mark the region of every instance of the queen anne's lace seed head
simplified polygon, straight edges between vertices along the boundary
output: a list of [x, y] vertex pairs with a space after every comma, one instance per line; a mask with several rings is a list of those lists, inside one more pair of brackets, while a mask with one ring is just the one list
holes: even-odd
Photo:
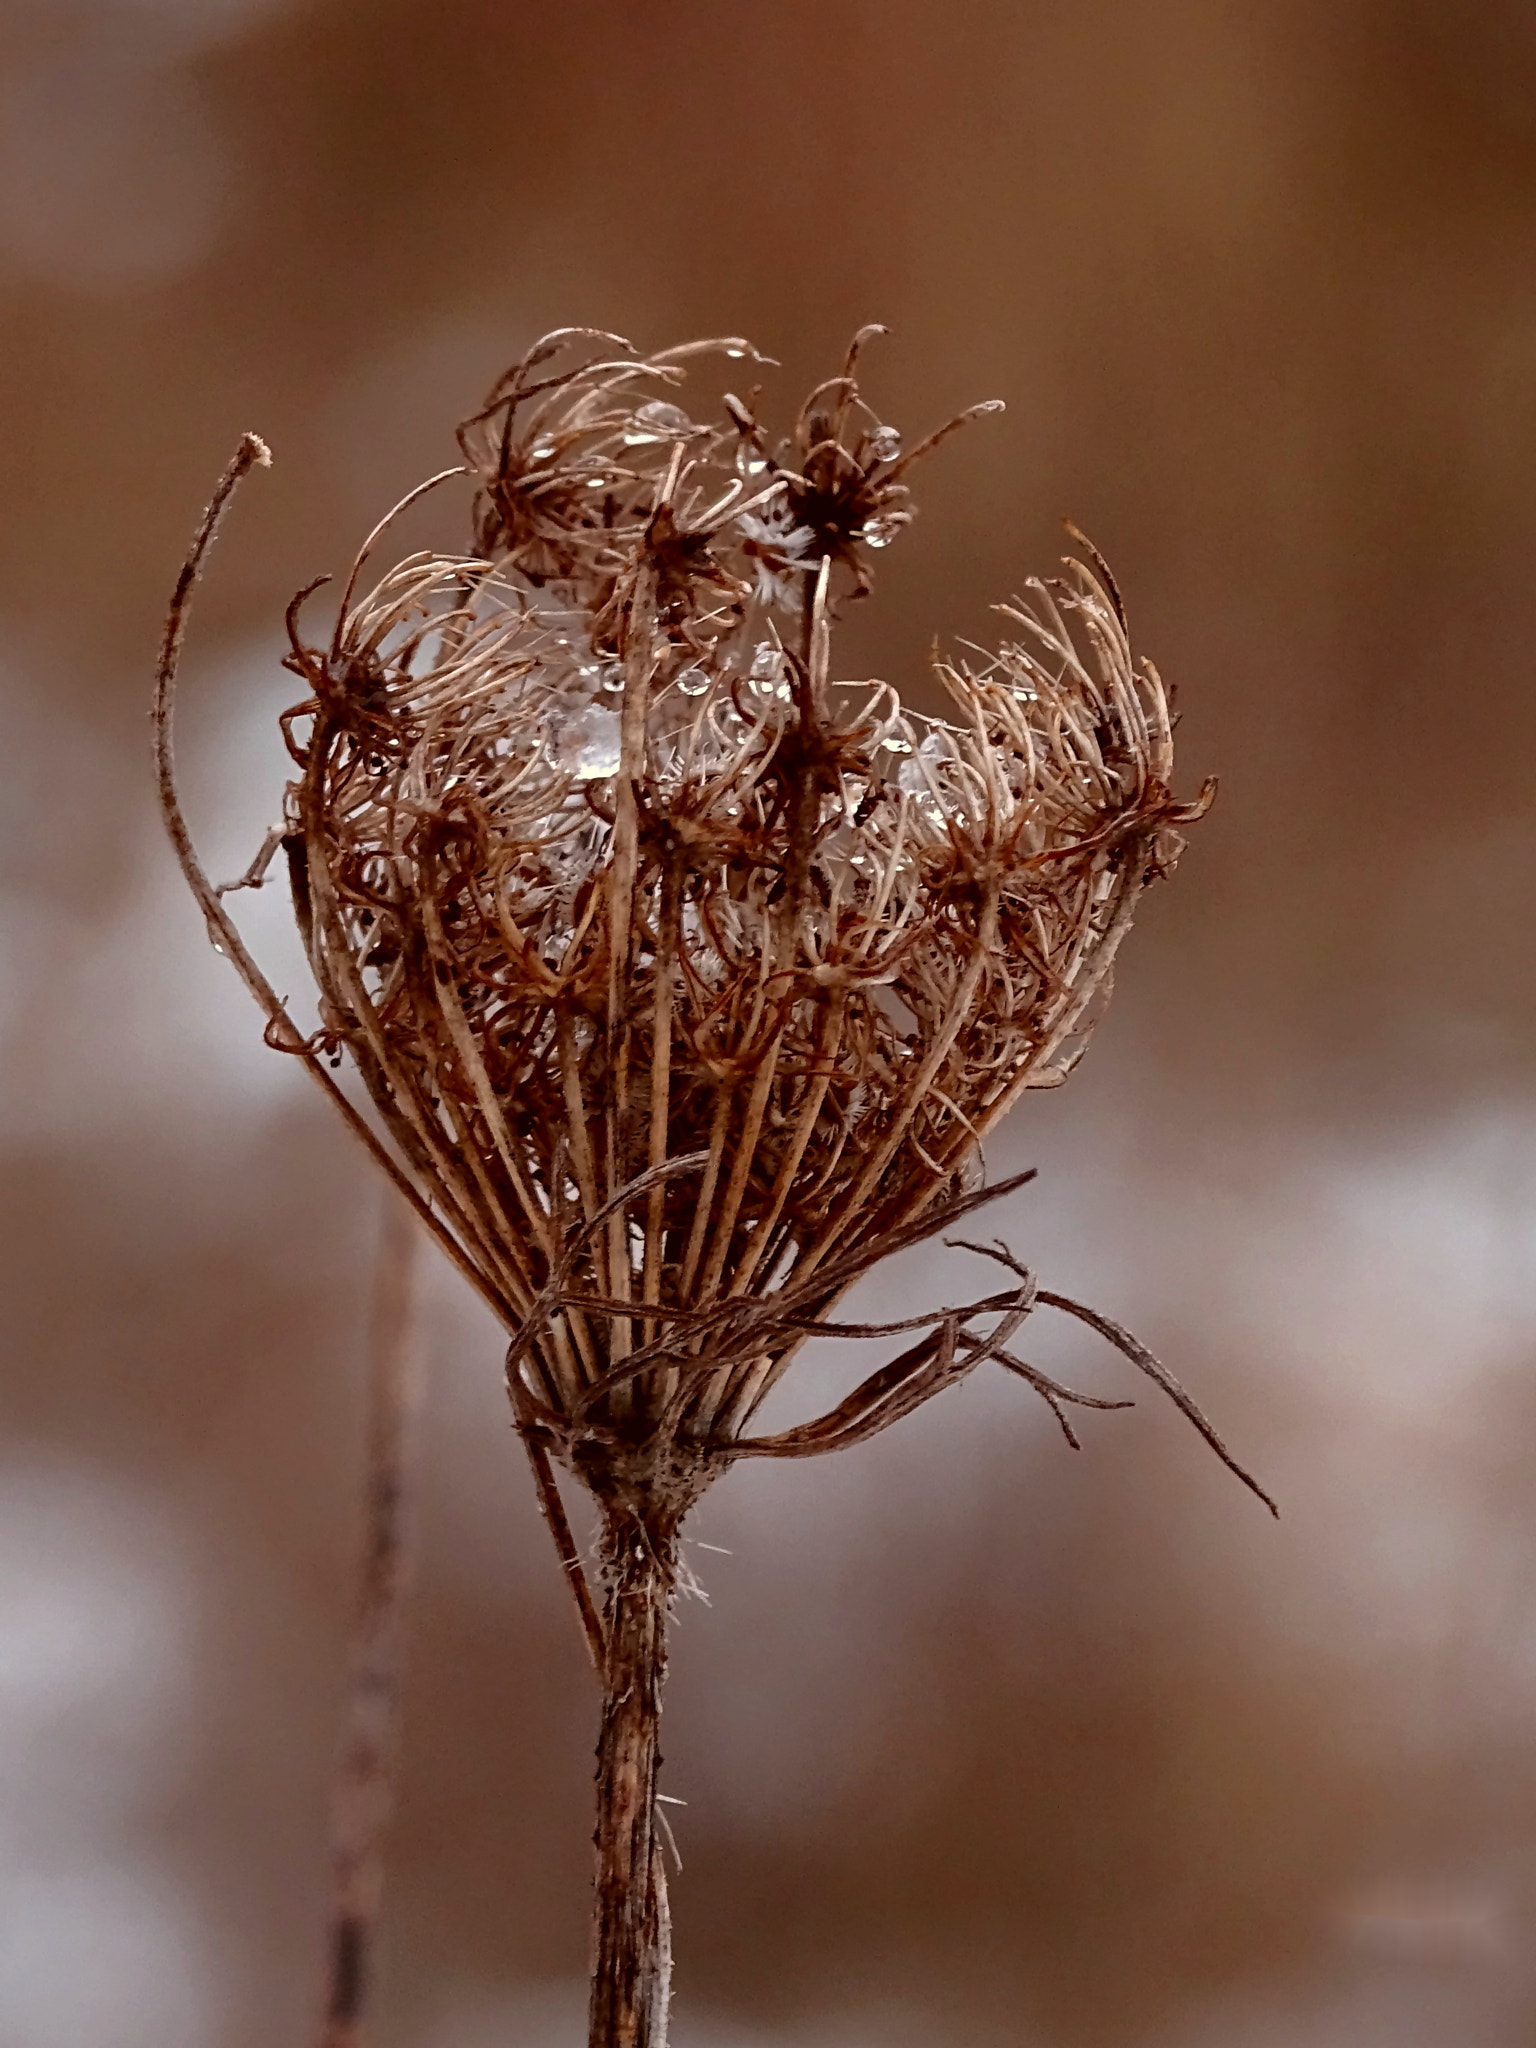
[[[1010, 637], [994, 654], [939, 663], [947, 718], [920, 717], [887, 682], [838, 680], [831, 638], [839, 606], [869, 586], [869, 557], [910, 522], [909, 464], [949, 429], [911, 449], [861, 399], [854, 351], [775, 444], [749, 402], [729, 395], [718, 425], [697, 424], [673, 396], [699, 347], [642, 359], [608, 337], [566, 333], [540, 345], [499, 383], [459, 437], [477, 489], [471, 554], [410, 556], [346, 599], [333, 636], [290, 657], [311, 692], [287, 721], [301, 772], [288, 797], [327, 1049], [350, 1049], [394, 1141], [513, 1330], [520, 1412], [577, 1464], [618, 1435], [700, 1459], [731, 1454], [758, 1403], [853, 1273], [965, 1192], [981, 1140], [1026, 1089], [1059, 1082], [1082, 1051], [1141, 888], [1175, 861], [1188, 808], [1172, 802], [1172, 721], [1156, 671], [1133, 660], [1119, 598], [1092, 550], [1002, 609]], [[640, 1178], [624, 1224], [598, 1224], [603, 1205]]]

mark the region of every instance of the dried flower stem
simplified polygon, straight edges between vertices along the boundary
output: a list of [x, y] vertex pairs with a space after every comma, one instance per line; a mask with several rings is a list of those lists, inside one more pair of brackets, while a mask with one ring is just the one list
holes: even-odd
[[399, 1736], [402, 1606], [407, 1574], [414, 1427], [421, 1394], [421, 1361], [415, 1302], [419, 1236], [413, 1220], [391, 1194], [383, 1220], [369, 1339], [369, 1358], [365, 1536], [344, 1725], [333, 1798], [331, 1833], [331, 1897], [326, 1995], [319, 2048], [359, 2048], [383, 1883], [383, 1841], [393, 1810]]
[[666, 2048], [670, 1970], [666, 1888], [656, 1816], [661, 1690], [665, 1674], [667, 1619], [673, 1588], [673, 1538], [617, 1511], [609, 1515], [604, 1528], [606, 1649], [596, 1780], [595, 1877], [592, 1940], [589, 2040], [609, 2048]]

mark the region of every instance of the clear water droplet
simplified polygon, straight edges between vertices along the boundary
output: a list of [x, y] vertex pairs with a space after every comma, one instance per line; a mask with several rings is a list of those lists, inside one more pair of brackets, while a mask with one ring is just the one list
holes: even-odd
[[752, 458], [746, 462], [746, 472], [754, 475], [764, 473], [768, 466], [765, 458]]
[[730, 359], [743, 359], [748, 353], [747, 347], [732, 344], [724, 349], [724, 354]]
[[591, 490], [603, 490], [609, 487], [610, 479], [605, 476], [588, 478], [586, 487]]
[[892, 462], [898, 458], [902, 449], [902, 436], [894, 426], [883, 424], [873, 428], [867, 438], [868, 453], [872, 460], [880, 462]]
[[861, 536], [867, 545], [873, 548], [883, 548], [891, 544], [898, 535], [902, 522], [893, 516], [886, 514], [876, 514], [864, 523]]
[[600, 670], [599, 679], [603, 690], [612, 693], [622, 692], [625, 687], [625, 677], [623, 667], [617, 663], [609, 663]]
[[705, 693], [709, 686], [709, 677], [704, 668], [696, 663], [692, 663], [680, 670], [675, 679], [677, 687], [682, 694], [692, 697], [699, 696]]
[[751, 692], [760, 699], [776, 703], [789, 703], [794, 693], [785, 675], [784, 658], [781, 650], [771, 642], [765, 641], [757, 645], [748, 673], [748, 682]]
[[662, 401], [651, 401], [637, 408], [630, 427], [623, 436], [626, 445], [635, 446], [661, 439], [689, 435], [697, 431], [694, 422], [678, 406]]
[[899, 734], [894, 734], [886, 739], [885, 746], [889, 752], [899, 755], [910, 755], [913, 751], [911, 744], [907, 739]]
[[620, 722], [617, 712], [599, 703], [593, 703], [565, 719], [551, 739], [551, 754], [556, 763], [580, 781], [605, 779], [617, 773], [621, 761]]

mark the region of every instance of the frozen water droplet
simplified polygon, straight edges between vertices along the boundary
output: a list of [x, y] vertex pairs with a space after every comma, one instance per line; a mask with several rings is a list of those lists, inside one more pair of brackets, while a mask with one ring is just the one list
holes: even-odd
[[765, 472], [767, 468], [767, 461], [762, 458], [752, 458], [746, 464], [747, 473], [756, 475]]
[[551, 741], [551, 752], [556, 763], [580, 781], [605, 779], [618, 772], [621, 756], [619, 717], [615, 710], [595, 702], [565, 719]]
[[685, 412], [676, 405], [662, 401], [651, 401], [638, 409], [636, 416], [638, 420], [648, 425], [670, 432], [688, 432], [693, 430], [693, 423]]
[[885, 548], [898, 536], [902, 522], [891, 515], [878, 513], [865, 522], [861, 535], [866, 544], [873, 548]]
[[889, 425], [881, 424], [872, 429], [867, 438], [868, 453], [871, 459], [878, 462], [892, 462], [899, 457], [902, 447], [902, 439], [899, 430]]
[[553, 457], [556, 451], [554, 442], [542, 441], [531, 447], [529, 451], [530, 459], [537, 461], [544, 461]]
[[602, 490], [608, 488], [610, 479], [604, 476], [588, 478], [586, 487], [591, 490]]
[[695, 662], [686, 666], [678, 673], [675, 679], [677, 687], [683, 694], [692, 697], [704, 694], [709, 685], [709, 677], [704, 668]]
[[911, 744], [907, 739], [898, 733], [888, 737], [884, 744], [889, 752], [899, 755], [910, 755], [913, 751]]
[[625, 687], [625, 676], [622, 666], [617, 663], [609, 663], [601, 669], [599, 677], [602, 689], [611, 693], [622, 692]]
[[678, 406], [662, 401], [650, 401], [636, 409], [631, 426], [624, 435], [625, 444], [633, 446], [661, 439], [689, 435], [697, 431], [691, 419]]
[[783, 653], [773, 643], [765, 641], [757, 645], [748, 673], [749, 688], [757, 698], [774, 702], [786, 703], [792, 700], [793, 692], [785, 676]]
[[740, 359], [745, 357], [749, 351], [743, 346], [735, 344], [726, 347], [724, 353], [727, 357], [733, 359]]

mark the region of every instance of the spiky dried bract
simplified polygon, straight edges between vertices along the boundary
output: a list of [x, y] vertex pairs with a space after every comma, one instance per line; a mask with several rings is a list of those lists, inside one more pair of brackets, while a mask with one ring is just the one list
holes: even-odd
[[[513, 1332], [518, 1414], [586, 1476], [666, 1469], [681, 1502], [721, 1458], [812, 1445], [744, 1434], [798, 1346], [861, 1270], [966, 1208], [979, 1143], [1026, 1088], [1059, 1082], [1083, 1048], [1142, 888], [1173, 865], [1192, 807], [1173, 802], [1170, 707], [1155, 669], [1133, 659], [1120, 602], [1101, 564], [1075, 560], [1001, 610], [1011, 635], [994, 654], [937, 664], [948, 715], [921, 717], [886, 683], [838, 678], [830, 632], [839, 601], [868, 587], [868, 556], [913, 516], [900, 440], [862, 401], [854, 366], [813, 394], [784, 447], [771, 448], [751, 400], [725, 395], [723, 424], [699, 425], [673, 398], [688, 356], [751, 353], [734, 340], [637, 359], [612, 338], [568, 330], [529, 354], [460, 434], [478, 486], [473, 553], [410, 556], [344, 607], [329, 646], [292, 652], [313, 693], [286, 722], [302, 775], [290, 794], [291, 851], [327, 1048], [350, 1051], [386, 1124]], [[906, 1378], [929, 1391], [944, 1341], [937, 1332]], [[944, 1383], [978, 1354], [949, 1341]], [[890, 1419], [883, 1388], [863, 1420]]]

